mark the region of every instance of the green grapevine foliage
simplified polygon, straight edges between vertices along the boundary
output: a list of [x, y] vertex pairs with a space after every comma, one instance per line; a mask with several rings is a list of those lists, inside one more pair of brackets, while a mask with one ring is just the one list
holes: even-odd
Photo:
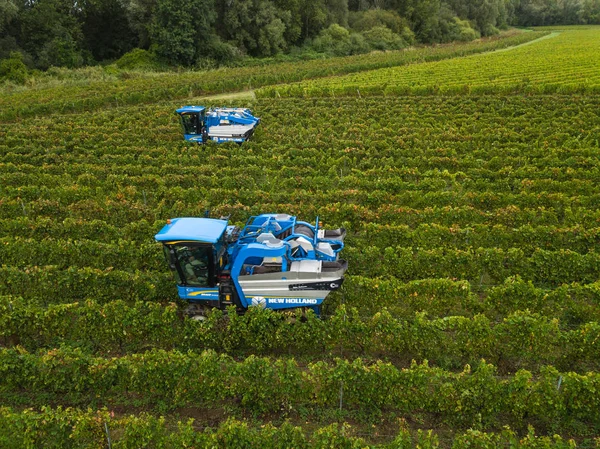
[[[380, 440], [367, 426], [393, 416], [401, 421], [380, 447], [575, 447], [575, 441], [534, 435], [533, 431], [592, 439], [600, 430], [599, 360], [600, 330], [600, 158], [600, 98], [597, 94], [597, 28], [574, 28], [550, 35], [546, 32], [519, 33], [498, 39], [403, 52], [202, 73], [140, 75], [125, 80], [26, 88], [0, 95], [0, 342], [0, 447], [106, 447], [108, 428], [117, 447], [335, 447], [364, 447]], [[168, 217], [202, 215], [208, 209], [241, 225], [251, 213], [286, 212], [311, 220], [317, 215], [326, 228], [345, 226], [349, 271], [342, 290], [328, 297], [322, 316], [253, 309], [244, 314], [214, 312], [202, 323], [185, 317], [159, 246], [152, 239]], [[190, 96], [266, 86], [252, 109], [263, 121], [247, 144], [197, 147], [183, 142], [172, 110]], [[454, 58], [534, 40], [544, 34], [549, 37], [506, 51]], [[203, 417], [222, 411], [214, 420], [190, 422], [176, 418], [187, 411]], [[286, 417], [294, 424], [257, 427], [254, 423]], [[252, 423], [225, 419], [225, 413], [252, 419]], [[351, 419], [357, 428], [335, 422]], [[276, 85], [303, 80], [301, 85]]]

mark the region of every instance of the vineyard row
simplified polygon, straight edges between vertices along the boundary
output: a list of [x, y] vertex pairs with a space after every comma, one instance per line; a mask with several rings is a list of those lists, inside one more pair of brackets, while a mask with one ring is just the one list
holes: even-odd
[[[298, 167], [310, 164], [334, 162], [341, 165], [348, 164], [353, 167], [341, 175], [349, 184], [371, 189], [395, 189], [399, 187], [417, 187], [421, 182], [432, 183], [442, 181], [449, 183], [459, 182], [467, 188], [478, 189], [483, 181], [492, 186], [503, 181], [505, 186], [533, 188], [537, 185], [521, 186], [517, 183], [539, 183], [537, 187], [555, 182], [559, 185], [567, 182], [582, 183], [584, 187], [586, 181], [597, 179], [600, 174], [600, 162], [596, 159], [583, 157], [577, 160], [557, 160], [555, 155], [529, 161], [522, 158], [503, 157], [503, 164], [499, 166], [496, 157], [484, 161], [467, 156], [453, 161], [452, 171], [440, 167], [445, 162], [434, 156], [428, 158], [412, 153], [410, 158], [399, 153], [394, 165], [377, 165], [381, 159], [369, 156], [367, 150], [355, 150], [352, 155], [317, 159], [310, 155], [300, 156], [295, 159], [296, 166], [269, 167], [265, 164], [249, 166], [241, 173], [233, 166], [220, 166], [220, 177], [216, 177], [214, 171], [217, 165], [208, 164], [201, 166], [176, 166], [166, 157], [154, 160], [154, 164], [133, 165], [125, 156], [122, 164], [115, 160], [105, 164], [78, 161], [74, 157], [67, 167], [48, 166], [42, 171], [39, 166], [28, 164], [0, 163], [0, 178], [4, 186], [19, 186], [28, 185], [53, 187], [75, 184], [82, 186], [110, 190], [119, 187], [132, 185], [138, 188], [154, 188], [176, 185], [186, 188], [202, 185], [206, 187], [220, 187], [221, 178], [240, 177], [238, 186], [255, 186], [263, 182], [263, 178], [276, 181], [296, 176]], [[422, 163], [431, 164], [435, 162], [438, 168], [420, 167]], [[307, 172], [307, 179], [321, 178]], [[509, 170], [512, 164], [520, 166]], [[380, 179], [383, 175], [390, 179]]]
[[358, 95], [446, 95], [457, 95], [490, 93], [505, 94], [521, 93], [534, 94], [565, 94], [576, 93], [581, 94], [600, 93], [600, 78], [599, 73], [600, 61], [595, 43], [599, 32], [597, 28], [563, 31], [543, 40], [505, 52], [497, 52], [450, 60], [432, 62], [404, 67], [386, 68], [315, 80], [308, 80], [288, 86], [269, 87], [257, 90], [259, 96], [313, 96]]
[[[495, 449], [598, 449], [600, 443], [578, 443], [558, 436], [537, 436], [532, 428], [522, 437], [508, 427], [497, 433], [474, 430], [458, 432], [451, 437], [439, 435], [432, 431], [419, 430], [411, 434], [407, 429], [401, 428], [392, 435], [383, 435], [391, 442], [375, 445], [369, 444], [362, 436], [354, 436], [356, 430], [347, 424], [333, 424], [317, 428], [308, 435], [302, 428], [286, 422], [276, 427], [269, 423], [261, 425], [250, 425], [245, 421], [229, 419], [215, 428], [200, 427], [201, 423], [193, 420], [172, 422], [163, 418], [145, 414], [116, 417], [107, 409], [100, 410], [44, 407], [39, 411], [28, 409], [21, 411], [3, 407], [0, 411], [0, 442], [10, 442], [11, 447], [28, 448], [44, 447], [61, 449], [104, 448], [110, 442], [115, 449], [136, 449], [143, 445], [173, 449], [184, 448], [211, 449], [250, 448], [273, 449], [327, 449], [331, 448], [352, 449], [438, 449], [443, 446], [458, 449], [469, 447]], [[368, 437], [380, 436], [376, 434]]]
[[[585, 253], [597, 247], [600, 242], [600, 227], [586, 228], [579, 223], [570, 227], [544, 225], [540, 226], [525, 225], [514, 228], [501, 224], [471, 224], [463, 226], [456, 223], [450, 226], [433, 223], [422, 223], [413, 228], [407, 225], [393, 225], [374, 223], [362, 223], [358, 229], [348, 229], [349, 233], [346, 238], [346, 244], [350, 247], [359, 247], [372, 246], [382, 248], [393, 246], [407, 247], [412, 246], [424, 249], [433, 249], [443, 244], [448, 247], [459, 249], [495, 247], [506, 250], [515, 247], [523, 249], [528, 255], [538, 248], [549, 250], [569, 249], [579, 253]], [[49, 239], [92, 241], [96, 244], [116, 244], [124, 240], [131, 244], [148, 244], [152, 237], [164, 224], [164, 219], [151, 223], [144, 220], [119, 227], [112, 223], [100, 220], [86, 220], [67, 218], [60, 222], [48, 217], [34, 217], [21, 216], [13, 218], [0, 219], [0, 235], [4, 235], [6, 241], [25, 239], [41, 240]]]
[[556, 83], [548, 82], [543, 82], [536, 84], [521, 80], [506, 84], [488, 83], [477, 85], [473, 85], [468, 81], [458, 84], [441, 86], [434, 84], [422, 86], [402, 85], [394, 85], [392, 81], [384, 78], [383, 80], [366, 85], [357, 83], [345, 84], [341, 81], [335, 86], [327, 85], [323, 86], [295, 84], [262, 88], [257, 91], [258, 98], [293, 98], [354, 97], [361, 98], [365, 96], [409, 96], [454, 95], [458, 96], [494, 94], [501, 95], [549, 95], [553, 94], [564, 95], [600, 95], [600, 78], [593, 78], [589, 80], [566, 83], [558, 79]]
[[301, 312], [279, 313], [253, 308], [243, 316], [215, 311], [202, 323], [181, 317], [174, 303], [167, 304], [117, 301], [101, 304], [90, 300], [41, 308], [16, 297], [0, 297], [0, 344], [7, 347], [25, 348], [30, 351], [66, 346], [79, 347], [92, 354], [124, 354], [144, 351], [151, 348], [195, 352], [211, 349], [236, 356], [248, 353], [281, 356], [292, 356], [305, 360], [332, 358], [336, 355], [388, 360], [399, 366], [407, 366], [412, 359], [426, 360], [449, 369], [460, 369], [466, 364], [476, 364], [482, 357], [495, 364], [504, 373], [524, 368], [538, 372], [543, 365], [551, 364], [563, 369], [580, 372], [599, 369], [597, 357], [600, 344], [600, 325], [595, 321], [562, 330], [559, 319], [544, 317], [526, 310], [511, 313], [501, 321], [494, 322], [484, 315], [469, 317], [451, 316], [431, 320], [423, 313], [415, 313], [409, 318], [394, 318], [385, 308], [368, 318], [359, 315], [359, 309], [339, 306], [331, 316], [320, 319], [311, 314], [302, 317]]
[[[561, 249], [556, 251], [536, 249], [528, 256], [522, 248], [514, 247], [506, 249], [490, 247], [459, 249], [448, 247], [438, 247], [431, 249], [423, 249], [416, 246], [407, 247], [393, 246], [382, 248], [365, 244], [344, 248], [344, 258], [349, 261], [352, 273], [370, 277], [390, 277], [405, 281], [429, 278], [451, 278], [487, 284], [501, 284], [506, 278], [518, 275], [539, 285], [555, 287], [567, 283], [591, 283], [600, 279], [600, 254], [594, 251], [583, 253]], [[109, 244], [83, 240], [74, 241], [45, 239], [37, 240], [8, 237], [0, 239], [0, 257], [4, 263], [14, 268], [28, 268], [36, 266], [52, 266], [58, 269], [66, 269], [70, 267], [87, 267], [109, 270], [115, 269], [129, 272], [148, 271], [162, 274], [166, 269], [159, 245], [152, 243], [133, 245], [123, 241], [117, 244]]]
[[[361, 315], [372, 315], [386, 307], [396, 316], [410, 318], [417, 311], [422, 311], [433, 317], [441, 317], [447, 315], [473, 316], [478, 313], [485, 313], [492, 320], [520, 310], [528, 309], [544, 316], [558, 318], [567, 326], [577, 325], [598, 318], [597, 306], [600, 302], [600, 290], [597, 282], [586, 284], [563, 284], [552, 290], [537, 287], [519, 276], [507, 278], [503, 284], [491, 287], [465, 281], [446, 279], [423, 279], [404, 282], [394, 278], [374, 279], [354, 275], [346, 277], [343, 296], [334, 295], [326, 301], [333, 306], [341, 301], [361, 311]], [[172, 277], [166, 273], [126, 272], [112, 269], [82, 268], [71, 267], [65, 270], [50, 266], [41, 267], [32, 266], [22, 269], [11, 267], [1, 267], [0, 272], [5, 282], [0, 285], [0, 294], [21, 297], [29, 304], [37, 306], [72, 303], [92, 299], [102, 305], [118, 298], [130, 303], [141, 300], [158, 301], [175, 298], [175, 290]], [[60, 295], [56, 294], [55, 286], [60, 286]]]
[[[569, 179], [561, 181], [552, 178], [532, 179], [526, 175], [523, 179], [512, 175], [502, 177], [495, 175], [487, 176], [487, 172], [479, 175], [460, 173], [454, 176], [437, 173], [413, 174], [414, 181], [405, 181], [388, 171], [370, 173], [370, 179], [363, 175], [349, 174], [341, 177], [326, 180], [315, 177], [307, 176], [297, 187], [317, 188], [327, 181], [327, 195], [336, 194], [358, 203], [383, 204], [383, 197], [387, 196], [394, 202], [397, 192], [409, 192], [430, 193], [444, 191], [454, 191], [461, 192], [463, 196], [492, 191], [499, 195], [521, 193], [552, 195], [550, 194], [563, 194], [571, 196], [592, 197], [597, 193], [596, 179], [600, 177], [600, 170], [587, 170], [586, 179], [578, 179], [571, 170]], [[86, 194], [91, 197], [127, 191], [127, 189], [144, 190], [159, 198], [168, 195], [170, 190], [175, 188], [201, 190], [215, 190], [235, 188], [253, 190], [259, 190], [276, 183], [283, 183], [283, 178], [265, 173], [261, 176], [245, 176], [236, 178], [233, 174], [222, 173], [223, 178], [214, 176], [182, 175], [160, 177], [155, 175], [137, 177], [126, 175], [109, 175], [106, 180], [96, 180], [89, 176], [84, 176], [76, 180], [70, 179], [66, 173], [59, 175], [41, 175], [38, 167], [38, 173], [0, 174], [0, 182], [4, 187], [5, 195], [10, 198], [17, 196], [25, 200], [32, 200], [38, 197], [48, 198], [65, 196], [62, 192], [67, 191], [80, 196]], [[383, 174], [386, 178], [380, 179]]]
[[251, 355], [239, 362], [210, 350], [200, 354], [158, 350], [115, 358], [105, 358], [86, 355], [80, 349], [64, 347], [36, 354], [29, 353], [22, 348], [0, 350], [0, 394], [5, 404], [20, 403], [25, 397], [30, 404], [53, 402], [65, 405], [120, 406], [152, 406], [165, 410], [188, 406], [203, 407], [228, 406], [259, 415], [286, 410], [292, 412], [306, 406], [316, 411], [339, 409], [342, 388], [344, 408], [362, 413], [435, 414], [442, 422], [464, 429], [479, 426], [484, 430], [504, 425], [521, 426], [537, 423], [561, 433], [585, 428], [589, 435], [597, 435], [600, 418], [600, 373], [579, 374], [572, 372], [560, 372], [551, 366], [543, 367], [536, 376], [523, 369], [509, 377], [498, 377], [494, 366], [482, 361], [472, 368], [468, 364], [461, 373], [414, 363], [408, 368], [399, 369], [391, 364], [379, 361], [368, 365], [359, 358], [352, 361], [339, 359], [332, 363], [321, 361], [302, 366], [291, 359], [271, 359]]
[[[214, 216], [229, 215], [244, 223], [249, 216], [269, 212], [284, 212], [309, 218], [319, 215], [330, 223], [348, 222], [352, 229], [358, 229], [365, 221], [414, 226], [419, 223], [474, 224], [478, 223], [505, 224], [512, 226], [556, 224], [569, 227], [578, 224], [588, 227], [598, 227], [600, 192], [587, 196], [572, 196], [561, 193], [531, 193], [499, 194], [491, 191], [463, 193], [459, 191], [401, 192], [387, 197], [393, 197], [393, 202], [385, 202], [385, 194], [377, 194], [364, 204], [352, 199], [352, 195], [331, 189], [325, 192], [292, 191], [249, 189], [205, 189], [201, 187], [191, 189], [171, 188], [158, 197], [154, 194], [132, 189], [110, 195], [98, 194], [91, 188], [75, 186], [55, 189], [8, 188], [0, 205], [0, 219], [9, 219], [21, 216], [37, 217], [46, 216], [62, 221], [67, 218], [79, 218], [87, 220], [103, 220], [119, 226], [143, 220], [150, 222], [181, 216], [202, 216], [208, 208]], [[31, 196], [30, 200], [22, 198]]]

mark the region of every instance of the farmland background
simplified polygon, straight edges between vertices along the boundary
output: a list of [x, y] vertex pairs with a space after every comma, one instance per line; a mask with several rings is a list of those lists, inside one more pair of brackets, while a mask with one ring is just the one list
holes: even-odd
[[[101, 81], [90, 85], [64, 84], [1, 93], [0, 141], [0, 447], [330, 447], [388, 446], [393, 447], [571, 447], [595, 447], [600, 425], [600, 268], [599, 151], [600, 27], [576, 27], [507, 35], [499, 40], [403, 52], [310, 63], [262, 68], [248, 82], [248, 69]], [[349, 230], [344, 256], [351, 266], [342, 292], [329, 298], [322, 321], [310, 315], [306, 321], [253, 308], [245, 316], [214, 314], [203, 324], [182, 317], [173, 282], [153, 237], [168, 217], [201, 215], [209, 208], [213, 215], [229, 214], [240, 225], [253, 213], [280, 212], [323, 221], [326, 227], [344, 226]], [[248, 104], [263, 122], [248, 144], [198, 147], [183, 143], [173, 110], [184, 103], [222, 104], [221, 100], [193, 98], [198, 95], [262, 87]], [[505, 51], [474, 53], [528, 43]], [[302, 80], [301, 84], [270, 85]]]

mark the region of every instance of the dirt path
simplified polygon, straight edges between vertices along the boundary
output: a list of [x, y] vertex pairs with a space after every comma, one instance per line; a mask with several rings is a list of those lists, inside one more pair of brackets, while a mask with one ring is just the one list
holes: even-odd
[[252, 101], [256, 100], [256, 96], [253, 90], [243, 90], [245, 91], [234, 92], [205, 96], [195, 97], [190, 100], [194, 102], [198, 101], [227, 100], [247, 100]]
[[559, 35], [561, 33], [558, 31], [554, 31], [549, 34], [541, 37], [537, 39], [527, 42], [514, 46], [508, 47], [501, 49], [496, 50], [486, 53], [493, 53], [509, 51], [525, 46], [533, 44], [543, 40], [555, 37]]

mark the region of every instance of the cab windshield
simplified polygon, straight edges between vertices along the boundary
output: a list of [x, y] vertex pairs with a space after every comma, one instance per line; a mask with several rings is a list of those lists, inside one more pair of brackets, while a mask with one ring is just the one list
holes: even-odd
[[199, 113], [184, 113], [180, 115], [181, 119], [181, 123], [184, 130], [184, 134], [189, 135], [193, 135], [200, 134], [201, 130], [201, 124], [199, 118]]
[[203, 287], [209, 287], [213, 285], [212, 275], [213, 271], [212, 250], [211, 246], [174, 245], [173, 245], [170, 248], [175, 259], [177, 267], [177, 273], [178, 281], [182, 280], [184, 284], [192, 286]]

